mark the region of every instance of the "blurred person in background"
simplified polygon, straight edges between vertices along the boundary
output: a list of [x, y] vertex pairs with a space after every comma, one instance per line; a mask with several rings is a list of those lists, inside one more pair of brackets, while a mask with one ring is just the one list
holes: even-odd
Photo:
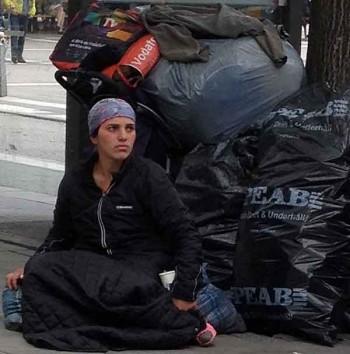
[[302, 21], [302, 25], [304, 32], [304, 38], [307, 39], [308, 37], [308, 31], [307, 27], [309, 24], [311, 12], [311, 1], [309, 0], [304, 0], [303, 14]]
[[0, 29], [3, 29], [5, 27], [4, 24], [4, 9], [3, 2], [4, 1], [0, 0]]
[[45, 0], [45, 5], [46, 13], [54, 17], [55, 18], [57, 23], [56, 28], [58, 33], [63, 33], [64, 29], [65, 21], [66, 16], [65, 7], [67, 3], [67, 0]]
[[5, 11], [6, 15], [9, 16], [10, 27], [11, 31], [20, 31], [24, 33], [19, 36], [11, 36], [11, 59], [14, 64], [21, 63], [26, 63], [23, 57], [23, 53], [25, 40], [25, 36], [28, 30], [28, 22], [29, 18], [35, 15], [36, 11], [35, 4], [35, 0], [3, 0], [3, 4]]

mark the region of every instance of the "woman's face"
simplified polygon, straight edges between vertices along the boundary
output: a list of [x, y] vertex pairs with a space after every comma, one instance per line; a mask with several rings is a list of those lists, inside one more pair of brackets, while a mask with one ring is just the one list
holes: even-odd
[[100, 158], [106, 158], [114, 160], [125, 160], [129, 156], [132, 151], [136, 136], [135, 123], [132, 119], [124, 117], [115, 117], [104, 122], [99, 128], [97, 136], [91, 138], [92, 143], [97, 146], [96, 147]]

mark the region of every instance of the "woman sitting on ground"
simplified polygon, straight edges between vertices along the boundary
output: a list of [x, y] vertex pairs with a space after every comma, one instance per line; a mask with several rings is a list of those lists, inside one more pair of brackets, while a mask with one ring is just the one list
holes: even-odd
[[[156, 163], [131, 154], [136, 137], [135, 126], [136, 120], [135, 113], [131, 106], [123, 100], [111, 98], [100, 101], [90, 110], [88, 121], [91, 140], [97, 151], [89, 161], [66, 173], [60, 185], [54, 216], [54, 222], [47, 239], [23, 268], [7, 275], [6, 282], [10, 289], [17, 289], [19, 281], [22, 277], [23, 305], [23, 330], [25, 339], [36, 346], [69, 351], [100, 351], [133, 348], [167, 349], [181, 347], [195, 341], [200, 345], [210, 345], [215, 337], [215, 330], [201, 318], [196, 309], [196, 295], [200, 281], [201, 247], [200, 237], [189, 218], [186, 209], [164, 171]], [[158, 274], [162, 271], [176, 269], [176, 275], [170, 291], [162, 286]]]

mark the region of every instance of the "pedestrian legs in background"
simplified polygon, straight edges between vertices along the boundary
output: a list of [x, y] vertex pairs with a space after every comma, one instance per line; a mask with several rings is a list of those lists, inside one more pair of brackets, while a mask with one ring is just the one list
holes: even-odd
[[25, 36], [28, 28], [28, 16], [17, 14], [18, 15], [10, 14], [10, 27], [11, 31], [22, 31], [24, 35], [18, 36], [11, 36], [11, 56], [12, 62], [16, 64], [19, 63], [26, 63], [23, 57], [23, 53], [25, 40]]
[[304, 37], [302, 37], [306, 40], [308, 38], [308, 34], [309, 20], [308, 18], [303, 18], [302, 27], [304, 33]]
[[5, 26], [4, 21], [4, 17], [2, 13], [0, 11], [0, 29], [4, 29]]
[[50, 8], [50, 15], [51, 13], [54, 17], [55, 16], [57, 23], [57, 29], [58, 33], [63, 33], [65, 20], [66, 15], [63, 5], [59, 4], [55, 4], [57, 5], [51, 5]]
[[302, 25], [304, 32], [304, 38], [307, 39], [308, 37], [308, 28], [310, 19], [311, 11], [311, 1], [309, 0], [304, 0], [304, 5], [302, 21]]
[[61, 6], [58, 8], [57, 17], [56, 15], [57, 20], [57, 24], [58, 30], [59, 33], [63, 33], [64, 26], [66, 14], [63, 8], [63, 6]]

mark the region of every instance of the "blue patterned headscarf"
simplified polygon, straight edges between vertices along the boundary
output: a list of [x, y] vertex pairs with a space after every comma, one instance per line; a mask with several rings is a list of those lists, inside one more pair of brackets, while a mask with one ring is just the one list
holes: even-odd
[[88, 124], [90, 136], [95, 135], [97, 129], [106, 121], [113, 118], [118, 117], [126, 117], [132, 119], [136, 124], [136, 116], [134, 111], [130, 104], [125, 101], [121, 99], [113, 98], [106, 98], [99, 101], [92, 107], [88, 115]]

